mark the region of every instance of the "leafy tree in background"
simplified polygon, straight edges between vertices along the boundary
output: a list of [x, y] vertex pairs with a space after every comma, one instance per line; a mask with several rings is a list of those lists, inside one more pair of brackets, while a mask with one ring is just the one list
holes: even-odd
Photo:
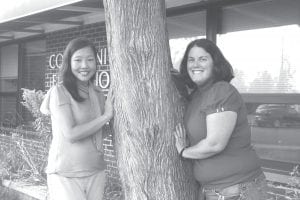
[[236, 86], [236, 88], [240, 91], [238, 92], [244, 93], [242, 92], [247, 92], [247, 86], [245, 82], [245, 75], [243, 71], [236, 68], [235, 70], [234, 68], [234, 76], [235, 76], [233, 80], [231, 82], [232, 84]]
[[274, 93], [275, 91], [275, 87], [276, 87], [274, 79], [272, 77], [268, 71], [264, 71], [260, 73], [258, 73], [258, 74], [254, 80], [250, 83], [249, 90], [247, 90], [251, 93], [266, 93], [266, 92], [270, 93]]
[[293, 88], [295, 84], [295, 82], [293, 85], [293, 75], [295, 72], [295, 70], [293, 70], [291, 65], [289, 61], [285, 58], [283, 56], [282, 60], [281, 69], [280, 67], [280, 72], [276, 86], [276, 92], [280, 93], [284, 92], [285, 93], [292, 93], [294, 92]]

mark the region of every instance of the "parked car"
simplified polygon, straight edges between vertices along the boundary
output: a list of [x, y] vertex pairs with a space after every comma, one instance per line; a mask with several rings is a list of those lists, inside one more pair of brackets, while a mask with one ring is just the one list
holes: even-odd
[[285, 104], [262, 104], [257, 107], [257, 108], [254, 115], [254, 125], [261, 127], [300, 127], [300, 114], [293, 105]]

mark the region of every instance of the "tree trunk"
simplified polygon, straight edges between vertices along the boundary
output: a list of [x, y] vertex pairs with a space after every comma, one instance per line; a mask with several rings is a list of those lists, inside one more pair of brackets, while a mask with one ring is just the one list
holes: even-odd
[[115, 92], [115, 109], [114, 126], [118, 165], [124, 192], [126, 200], [195, 200], [197, 191], [196, 184], [192, 178], [190, 165], [189, 161], [183, 162], [176, 151], [173, 133], [176, 124], [181, 121], [183, 108], [179, 95], [171, 81], [170, 68], [171, 64], [167, 31], [166, 30], [165, 3], [161, 0], [104, 0], [108, 44], [111, 73], [112, 86]]

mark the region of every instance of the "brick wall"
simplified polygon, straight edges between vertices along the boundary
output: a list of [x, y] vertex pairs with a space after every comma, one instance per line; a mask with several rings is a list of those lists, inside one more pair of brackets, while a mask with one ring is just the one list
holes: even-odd
[[[77, 37], [84, 37], [88, 39], [94, 43], [98, 51], [103, 48], [107, 48], [106, 32], [105, 27], [105, 23], [95, 23], [93, 24], [85, 25], [74, 28], [69, 29], [50, 33], [46, 36], [46, 48], [48, 56], [47, 57], [46, 67], [45, 80], [45, 89], [48, 90], [54, 83], [57, 79], [58, 68], [56, 66], [53, 70], [50, 66], [49, 60], [51, 55], [55, 55], [62, 54], [65, 48], [69, 41]], [[97, 67], [99, 71], [100, 68], [105, 69], [109, 68], [107, 60], [107, 56], [105, 64], [100, 65], [99, 62]], [[61, 64], [61, 58], [58, 59], [58, 64]], [[55, 66], [55, 60], [53, 60]]]
[[16, 114], [15, 116], [16, 110], [16, 105], [17, 105], [16, 101], [16, 97], [14, 96], [0, 96], [0, 127], [1, 125], [2, 124], [7, 126], [11, 126], [15, 125], [16, 121]]
[[6, 150], [8, 150], [10, 147], [12, 143], [12, 140], [10, 135], [7, 134], [9, 134], [9, 130], [10, 129], [1, 127], [0, 132], [0, 147]]
[[[25, 147], [28, 152], [34, 159], [33, 161], [36, 163], [41, 163], [46, 164], [49, 144], [42, 141], [36, 138], [31, 137], [37, 133], [29, 131], [20, 130], [9, 128], [0, 127], [0, 146], [1, 151], [5, 150], [6, 152], [11, 149], [18, 149], [18, 153], [20, 150], [19, 144]], [[106, 170], [108, 178], [112, 184], [118, 183], [120, 181], [117, 166], [116, 158], [115, 154], [113, 138], [111, 130], [107, 125], [104, 129], [105, 136], [103, 141], [104, 153], [104, 158], [106, 162], [107, 166]], [[26, 139], [31, 138], [32, 139]]]
[[38, 139], [26, 139], [26, 137], [36, 135], [36, 133], [35, 132], [19, 130], [1, 127], [0, 130], [0, 146], [2, 151], [17, 150], [20, 152], [22, 147], [24, 147], [24, 149], [28, 152], [23, 152], [25, 153], [29, 152], [28, 153], [33, 159], [33, 163], [43, 165], [47, 163], [46, 162], [48, 153], [48, 147], [47, 149], [48, 144]]
[[44, 76], [40, 76], [45, 73], [45, 58], [46, 54], [45, 52], [41, 52], [35, 54], [25, 53], [24, 57], [24, 61], [22, 67], [22, 79], [23, 81], [22, 86], [28, 89], [44, 90], [44, 81], [45, 83]]
[[106, 136], [103, 140], [104, 154], [104, 160], [106, 161], [107, 165], [106, 167], [107, 175], [112, 184], [117, 183], [119, 183], [120, 180], [119, 173], [117, 165], [117, 161], [115, 152], [114, 145], [113, 135], [108, 131], [106, 131]]
[[[19, 130], [8, 128], [0, 127], [0, 152], [13, 152], [13, 156], [16, 156], [16, 149], [18, 154], [20, 154], [20, 146], [17, 144], [22, 144], [26, 149], [35, 163], [39, 170], [44, 171], [44, 168], [47, 162], [48, 152], [48, 144], [46, 144], [42, 141], [38, 139], [25, 139], [35, 134], [35, 132], [29, 131]], [[122, 199], [121, 192], [121, 186], [119, 174], [117, 169], [117, 165], [116, 161], [112, 131], [109, 126], [105, 126], [104, 131], [105, 137], [103, 143], [105, 154], [104, 156], [107, 166], [106, 172], [108, 180], [105, 190], [105, 200]]]

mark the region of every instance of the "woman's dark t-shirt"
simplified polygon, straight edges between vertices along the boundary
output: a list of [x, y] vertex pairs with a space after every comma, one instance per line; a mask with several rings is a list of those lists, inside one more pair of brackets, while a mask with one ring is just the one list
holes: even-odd
[[[237, 121], [235, 127], [226, 147], [223, 151], [209, 158], [196, 160], [194, 162], [194, 177], [206, 188], [221, 188], [247, 181], [253, 180], [262, 173], [258, 158], [251, 145], [251, 133], [247, 118], [247, 110], [240, 94], [231, 84], [222, 81], [213, 84], [205, 89], [199, 89], [194, 93], [185, 113], [184, 122], [190, 142], [192, 146], [196, 144], [201, 140], [205, 138], [207, 133], [206, 124], [206, 116], [214, 113], [228, 111], [232, 111], [237, 113]], [[222, 124], [216, 124], [216, 126], [222, 126]]]

